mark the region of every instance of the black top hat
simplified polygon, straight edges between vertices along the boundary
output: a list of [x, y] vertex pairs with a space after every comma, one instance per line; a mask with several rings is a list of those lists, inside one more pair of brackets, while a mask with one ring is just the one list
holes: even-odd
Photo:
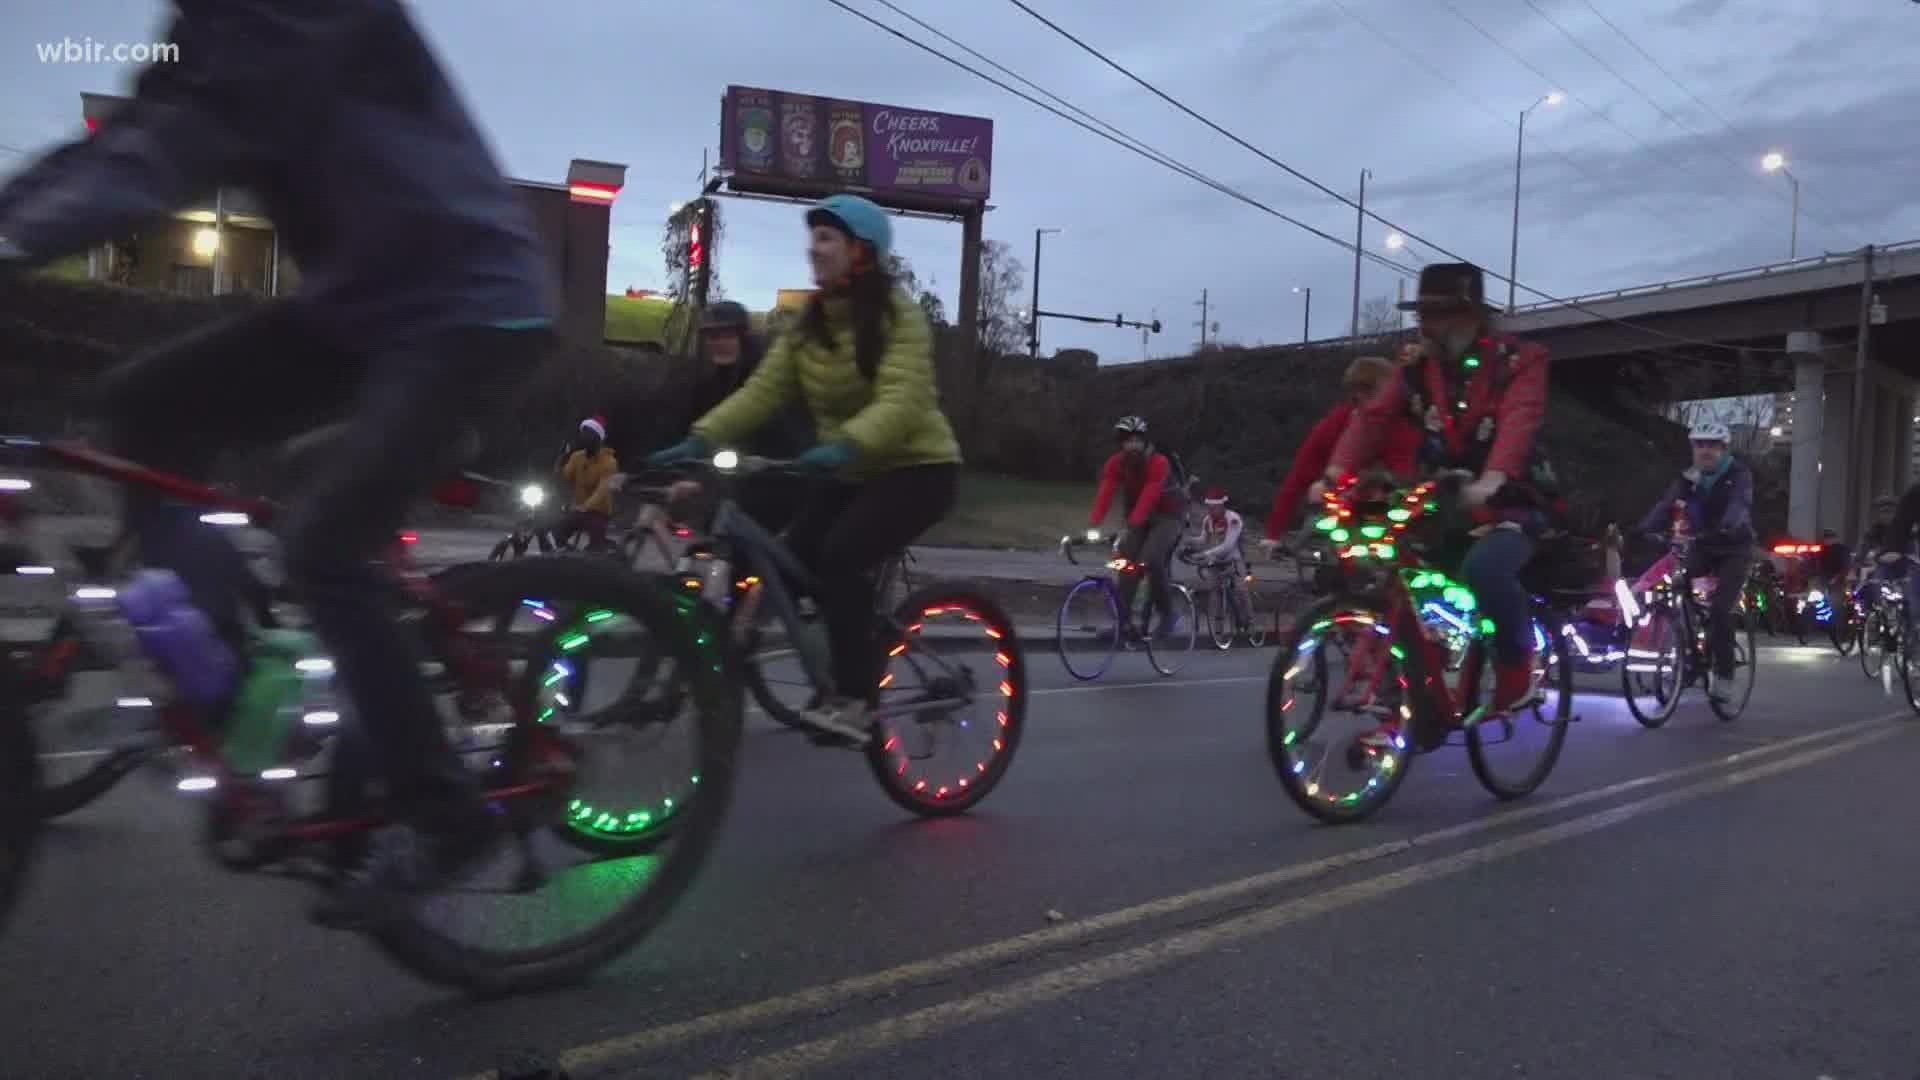
[[1430, 263], [1421, 268], [1415, 299], [1400, 302], [1397, 306], [1402, 311], [1416, 311], [1422, 308], [1447, 307], [1459, 307], [1486, 308], [1484, 275], [1480, 268], [1470, 263]]

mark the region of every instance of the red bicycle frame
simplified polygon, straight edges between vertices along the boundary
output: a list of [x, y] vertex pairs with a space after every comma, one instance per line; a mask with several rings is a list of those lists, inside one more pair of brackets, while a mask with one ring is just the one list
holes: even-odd
[[[0, 458], [25, 468], [49, 469], [102, 478], [120, 485], [143, 488], [210, 511], [244, 514], [250, 523], [271, 523], [280, 508], [270, 500], [237, 494], [133, 462], [83, 445], [15, 437], [0, 438]], [[461, 685], [501, 684], [492, 688], [507, 691], [505, 665], [490, 664], [460, 632], [467, 619], [464, 612], [444, 598], [429, 576], [414, 565], [407, 549], [419, 539], [412, 533], [401, 533], [390, 548], [389, 559], [409, 600], [425, 608], [432, 625], [447, 636], [449, 669]], [[225, 798], [237, 798], [234, 792], [250, 790], [255, 778], [236, 775], [221, 756], [216, 736], [203, 725], [184, 702], [173, 702], [159, 712], [162, 725], [169, 735], [199, 759], [213, 762], [216, 786]], [[295, 841], [318, 840], [382, 825], [379, 817], [297, 823], [282, 830], [281, 836]], [[0, 522], [17, 525], [31, 518], [24, 497], [27, 486], [0, 484]], [[50, 651], [42, 669], [58, 680], [80, 650], [70, 638]], [[549, 779], [488, 790], [487, 798], [501, 800], [540, 794], [553, 786]], [[532, 739], [554, 740], [539, 724], [528, 725]], [[536, 742], [536, 754], [548, 749]]]

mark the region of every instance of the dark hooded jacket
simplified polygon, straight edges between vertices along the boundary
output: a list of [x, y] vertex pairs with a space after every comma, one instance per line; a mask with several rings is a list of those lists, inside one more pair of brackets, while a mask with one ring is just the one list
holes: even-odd
[[[743, 335], [739, 357], [733, 365], [715, 365], [703, 355], [701, 361], [703, 373], [692, 394], [688, 411], [679, 429], [686, 431], [744, 385], [758, 369], [767, 352], [767, 343], [759, 334], [748, 332]], [[757, 456], [780, 459], [793, 458], [812, 447], [816, 441], [812, 420], [803, 401], [796, 400], [780, 410], [767, 424], [746, 440], [745, 452]]]

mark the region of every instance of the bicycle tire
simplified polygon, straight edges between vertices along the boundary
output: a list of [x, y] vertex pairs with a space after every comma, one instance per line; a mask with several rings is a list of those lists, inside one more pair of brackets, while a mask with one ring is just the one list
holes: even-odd
[[[1072, 677], [1083, 682], [1098, 679], [1110, 669], [1120, 645], [1121, 627], [1118, 600], [1112, 585], [1103, 578], [1087, 576], [1070, 587], [1056, 615], [1056, 647], [1065, 668]], [[1081, 651], [1076, 644], [1070, 644], [1070, 629], [1074, 632], [1071, 639], [1076, 643], [1086, 640], [1096, 644], [1101, 638], [1081, 639], [1078, 634], [1082, 627], [1068, 625], [1075, 598], [1088, 589], [1099, 591], [1107, 613], [1104, 654], [1096, 666], [1075, 667], [1073, 655]]]
[[[937, 612], [962, 614], [968, 621], [980, 624], [994, 651], [994, 664], [982, 668], [998, 685], [977, 687], [983, 695], [998, 695], [991, 759], [975, 761], [975, 771], [941, 783], [940, 779], [910, 774], [907, 755], [894, 745], [896, 739], [876, 737], [866, 747], [867, 762], [884, 793], [897, 805], [924, 818], [951, 817], [968, 811], [993, 792], [1004, 777], [1023, 738], [1028, 691], [1025, 657], [1013, 621], [993, 599], [967, 590], [931, 586], [905, 599], [895, 616], [896, 622], [910, 629]], [[890, 642], [886, 647], [889, 659], [905, 642]]]
[[[1409, 769], [1414, 753], [1399, 753], [1394, 767], [1387, 769], [1384, 783], [1368, 784], [1374, 795], [1366, 800], [1323, 798], [1311, 781], [1306, 781], [1288, 749], [1302, 737], [1290, 734], [1285, 720], [1293, 712], [1291, 683], [1299, 676], [1301, 663], [1312, 664], [1321, 693], [1308, 720], [1307, 738], [1316, 730], [1327, 710], [1329, 681], [1325, 648], [1315, 646], [1304, 662], [1298, 657], [1303, 643], [1344, 616], [1360, 614], [1384, 623], [1377, 612], [1366, 611], [1361, 605], [1337, 603], [1332, 597], [1318, 601], [1297, 616], [1292, 633], [1280, 636], [1275, 662], [1270, 670], [1265, 699], [1265, 722], [1269, 759], [1285, 793], [1298, 808], [1316, 820], [1329, 825], [1353, 824], [1372, 816], [1390, 802]], [[1402, 648], [1403, 657], [1383, 648], [1381, 656], [1408, 669], [1406, 686], [1423, 686], [1408, 662], [1415, 652]]]
[[[490, 611], [529, 595], [611, 605], [648, 628], [688, 678], [698, 718], [700, 795], [678, 811], [673, 845], [641, 893], [591, 928], [562, 942], [512, 953], [455, 942], [420, 921], [417, 911], [371, 932], [376, 943], [395, 963], [425, 979], [485, 998], [570, 983], [623, 953], [659, 924], [688, 890], [707, 858], [730, 803], [742, 726], [737, 666], [721, 642], [725, 629], [707, 605], [602, 559], [577, 555], [505, 562], [459, 578], [447, 599], [464, 611]], [[514, 697], [520, 724], [538, 722], [529, 714], [541, 667], [530, 664]]]
[[52, 821], [79, 811], [109, 793], [148, 756], [143, 750], [119, 749], [105, 754], [91, 767], [63, 783], [42, 785], [35, 789], [35, 811], [42, 821]]
[[1217, 584], [1208, 591], [1207, 611], [1204, 616], [1207, 622], [1210, 637], [1216, 649], [1226, 651], [1231, 650], [1236, 634], [1237, 612], [1230, 611], [1224, 585]]
[[1745, 689], [1739, 693], [1737, 702], [1722, 703], [1709, 695], [1709, 705], [1716, 716], [1724, 722], [1731, 722], [1740, 718], [1750, 701], [1757, 678], [1758, 664], [1757, 639], [1751, 626], [1743, 629], [1736, 629], [1736, 647], [1744, 649], [1745, 663], [1741, 664], [1741, 657], [1736, 653], [1736, 673], [1743, 667], [1750, 673], [1745, 680]]
[[[1245, 629], [1248, 645], [1255, 650], [1263, 648], [1269, 639], [1269, 620], [1262, 619], [1257, 600], [1257, 594], [1249, 587], [1246, 597], [1247, 616]], [[1277, 627], [1277, 611], [1275, 619], [1271, 620]]]
[[9, 665], [0, 660], [0, 931], [5, 930], [23, 892], [37, 850], [41, 819], [37, 806], [38, 756], [24, 696]]
[[1878, 680], [1885, 661], [1885, 650], [1881, 647], [1870, 647], [1875, 640], [1884, 641], [1886, 630], [1886, 620], [1881, 606], [1876, 602], [1870, 609], [1860, 624], [1858, 643], [1858, 658], [1861, 669], [1866, 678], [1871, 681]]
[[[1534, 792], [1549, 778], [1563, 750], [1572, 718], [1575, 693], [1572, 655], [1566, 637], [1560, 634], [1543, 634], [1553, 657], [1547, 677], [1555, 693], [1554, 718], [1548, 744], [1532, 773], [1521, 783], [1509, 784], [1495, 776], [1486, 756], [1487, 748], [1492, 745], [1482, 734], [1487, 722], [1483, 721], [1467, 729], [1467, 750], [1472, 771], [1483, 788], [1502, 801], [1518, 799]], [[1558, 620], [1536, 616], [1536, 626], [1556, 625]], [[1533, 720], [1539, 720], [1542, 706], [1536, 706], [1530, 710]]]
[[[1172, 637], [1164, 637], [1158, 633], [1158, 627], [1149, 627], [1144, 637], [1149, 662], [1161, 677], [1173, 677], [1184, 667], [1184, 660], [1191, 656], [1198, 637], [1198, 618], [1192, 592], [1182, 584], [1170, 583], [1168, 588], [1177, 610], [1175, 614], [1182, 624]], [[1149, 591], [1142, 589], [1142, 596]]]
[[1687, 686], [1690, 649], [1687, 644], [1689, 630], [1684, 606], [1667, 603], [1647, 613], [1650, 627], [1654, 612], [1664, 610], [1672, 645], [1659, 648], [1656, 663], [1667, 660], [1669, 651], [1673, 654], [1673, 690], [1663, 700], [1655, 690], [1656, 709], [1643, 709], [1635, 692], [1634, 678], [1640, 673], [1633, 671], [1634, 661], [1632, 654], [1633, 634], [1628, 635], [1628, 657], [1621, 663], [1622, 691], [1630, 713], [1645, 729], [1661, 728], [1671, 719]]
[[1920, 675], [1915, 674], [1915, 635], [1908, 633], [1903, 635], [1902, 650], [1901, 676], [1904, 693], [1912, 715], [1920, 718]]
[[741, 671], [745, 687], [751, 697], [769, 717], [786, 727], [797, 730], [812, 730], [804, 721], [799, 710], [778, 699], [766, 681], [765, 675], [760, 663], [761, 658], [757, 648], [759, 633], [757, 628], [750, 637], [748, 648], [743, 651]]

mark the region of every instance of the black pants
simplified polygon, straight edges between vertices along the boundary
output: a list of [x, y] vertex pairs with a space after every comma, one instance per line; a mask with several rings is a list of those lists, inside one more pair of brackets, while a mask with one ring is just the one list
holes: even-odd
[[[393, 576], [381, 561], [412, 506], [450, 473], [474, 429], [489, 421], [532, 372], [552, 337], [548, 331], [462, 330], [412, 349], [367, 353], [329, 343], [326, 332], [283, 303], [271, 305], [168, 344], [110, 372], [102, 386], [116, 450], [137, 461], [190, 476], [205, 476], [219, 451], [272, 444], [319, 424], [346, 418], [342, 439], [312, 462], [279, 527], [288, 579], [330, 653], [371, 745], [398, 802], [433, 805], [471, 792], [471, 781], [446, 743], [436, 706], [421, 678], [418, 644], [398, 628]], [[197, 521], [197, 511], [142, 494], [127, 501], [128, 522], [140, 538], [145, 562], [179, 573], [199, 606], [223, 626], [234, 625], [245, 568], [232, 544]]]
[[905, 467], [881, 474], [858, 484], [834, 484], [817, 490], [801, 508], [788, 531], [787, 545], [815, 578], [817, 600], [826, 623], [837, 693], [875, 702], [880, 671], [875, 632], [875, 573], [883, 563], [947, 515], [956, 501], [960, 467], [948, 464]]
[[557, 545], [564, 548], [570, 544], [576, 534], [584, 533], [587, 538], [589, 551], [602, 551], [608, 546], [607, 534], [610, 524], [610, 516], [603, 511], [574, 508], [564, 514], [554, 529], [554, 540]]
[[[1172, 558], [1183, 531], [1183, 517], [1171, 515], [1160, 515], [1150, 520], [1144, 528], [1128, 530], [1121, 540], [1120, 554], [1143, 569], [1147, 582], [1151, 607], [1164, 618], [1171, 618], [1174, 613], [1170, 584]], [[1123, 574], [1118, 581], [1123, 620], [1129, 619], [1140, 582], [1140, 573]], [[1140, 630], [1145, 633], [1150, 627], [1141, 625]]]
[[1752, 556], [1750, 545], [1743, 545], [1730, 551], [1703, 549], [1697, 552], [1690, 568], [1694, 575], [1700, 577], [1711, 576], [1717, 579], [1717, 584], [1708, 601], [1710, 651], [1715, 675], [1722, 678], [1732, 678], [1735, 663], [1733, 610], [1743, 591], [1751, 568]]

